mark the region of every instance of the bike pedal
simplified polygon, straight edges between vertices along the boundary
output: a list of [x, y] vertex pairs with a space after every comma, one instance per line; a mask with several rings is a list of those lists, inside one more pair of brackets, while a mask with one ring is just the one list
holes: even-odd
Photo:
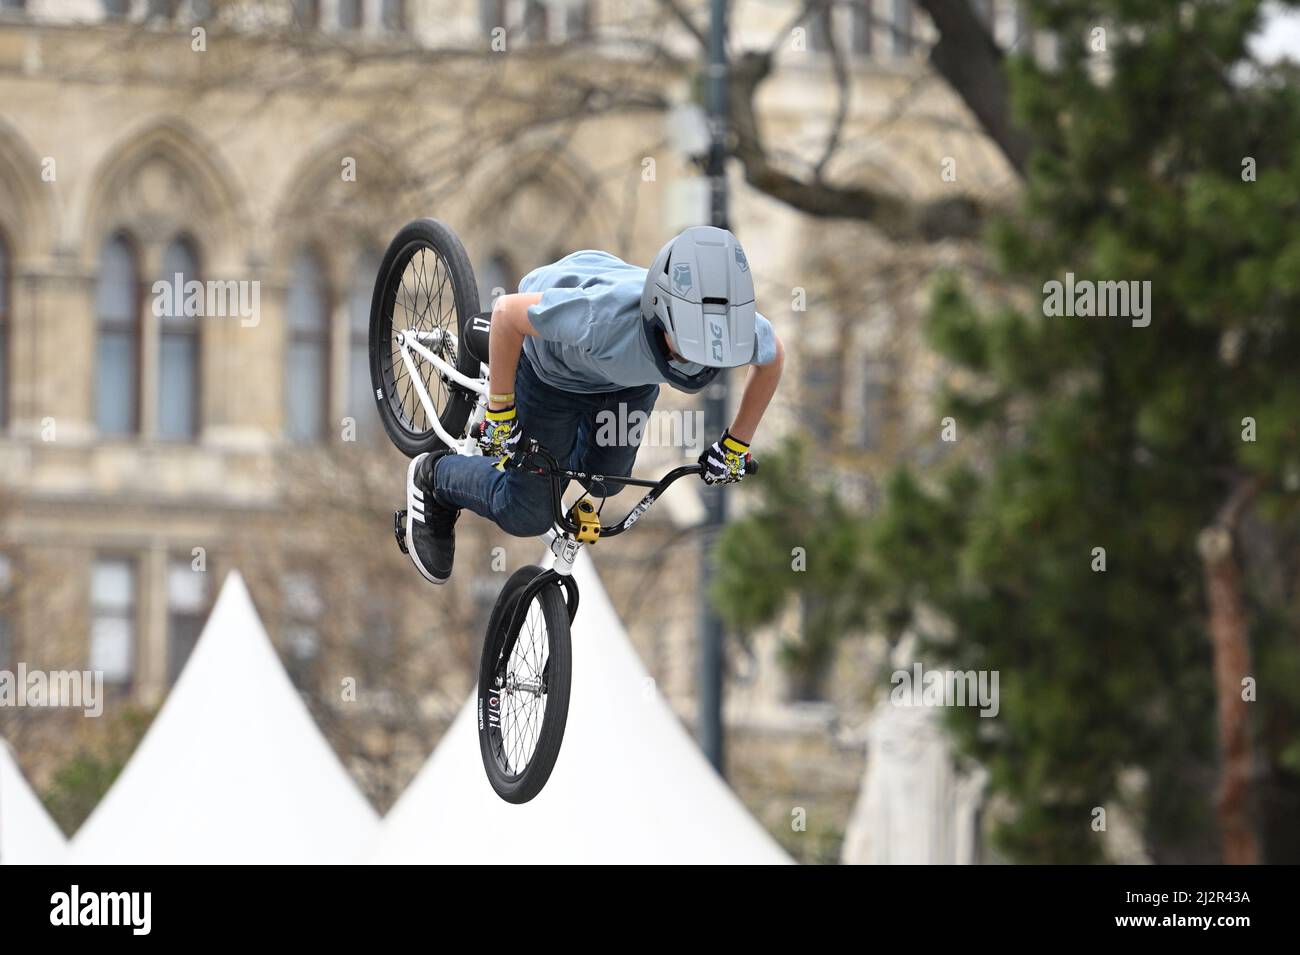
[[399, 548], [404, 555], [409, 553], [405, 538], [405, 526], [407, 513], [406, 509], [399, 509], [394, 512], [394, 534]]

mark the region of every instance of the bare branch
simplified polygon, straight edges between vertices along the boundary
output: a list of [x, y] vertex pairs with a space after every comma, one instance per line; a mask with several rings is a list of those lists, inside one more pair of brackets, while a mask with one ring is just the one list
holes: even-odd
[[[851, 96], [850, 78], [847, 64], [834, 30], [827, 29], [827, 38], [833, 71], [837, 88], [837, 100], [836, 113], [821, 156], [814, 166], [814, 174], [818, 181], [822, 179], [824, 169], [838, 148], [848, 113]], [[828, 15], [830, 7], [823, 3], [823, 9], [817, 15]]]
[[706, 51], [709, 47], [709, 40], [703, 30], [694, 21], [678, 0], [660, 0], [661, 4], [665, 7], [682, 26], [686, 28]]
[[921, 203], [863, 186], [839, 186], [817, 180], [805, 181], [773, 165], [762, 138], [754, 105], [756, 89], [771, 72], [772, 60], [767, 53], [747, 52], [735, 62], [732, 72], [731, 109], [734, 136], [733, 153], [742, 164], [747, 181], [756, 188], [810, 215], [828, 218], [848, 218], [869, 221], [889, 237], [903, 241], [934, 241], [945, 238], [962, 238], [975, 236], [982, 222], [983, 214], [977, 203], [964, 197]]
[[1023, 174], [1032, 143], [1026, 133], [1011, 123], [1009, 83], [1004, 70], [1004, 57], [968, 0], [916, 0], [929, 15], [939, 34], [939, 39], [930, 50], [929, 62], [970, 109], [983, 130], [998, 147], [1014, 169]]

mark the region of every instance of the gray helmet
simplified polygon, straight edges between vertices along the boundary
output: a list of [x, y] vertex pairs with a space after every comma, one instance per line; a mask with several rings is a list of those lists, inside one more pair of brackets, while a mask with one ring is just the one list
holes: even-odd
[[[641, 311], [648, 330], [662, 329], [667, 335], [675, 352], [687, 361], [704, 365], [710, 380], [718, 368], [735, 367], [751, 362], [755, 346], [755, 295], [750, 268], [741, 245], [730, 231], [701, 225], [687, 229], [662, 247], [648, 272], [641, 300]], [[689, 387], [698, 383], [678, 369], [668, 367], [666, 354], [660, 368], [671, 382]], [[658, 347], [652, 349], [658, 359], [662, 353]]]

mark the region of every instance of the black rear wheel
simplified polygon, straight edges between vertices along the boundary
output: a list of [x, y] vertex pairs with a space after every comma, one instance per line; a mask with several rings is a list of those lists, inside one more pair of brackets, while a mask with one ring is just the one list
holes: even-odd
[[478, 716], [480, 751], [489, 782], [501, 798], [512, 803], [524, 803], [535, 797], [547, 782], [557, 759], [566, 726], [571, 680], [571, 645], [568, 613], [559, 583], [552, 579], [520, 606], [520, 599], [527, 585], [546, 570], [530, 565], [515, 572], [507, 582], [492, 611], [481, 660], [478, 690]]
[[391, 242], [381, 263], [372, 299], [369, 335], [369, 350], [372, 390], [384, 428], [395, 445], [409, 457], [445, 447], [418, 392], [417, 381], [423, 386], [444, 429], [454, 437], [462, 436], [476, 399], [474, 393], [442, 376], [434, 364], [412, 352], [413, 375], [398, 346], [398, 335], [412, 336], [469, 378], [479, 376], [479, 361], [458, 345], [469, 318], [479, 311], [477, 287], [468, 255], [454, 232], [440, 221], [425, 218], [412, 221], [402, 228]]

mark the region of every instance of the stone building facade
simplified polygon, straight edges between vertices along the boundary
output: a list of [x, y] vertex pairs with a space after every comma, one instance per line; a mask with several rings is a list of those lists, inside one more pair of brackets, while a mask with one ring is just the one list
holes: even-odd
[[[370, 290], [387, 239], [409, 218], [429, 214], [451, 223], [467, 242], [485, 301], [536, 266], [574, 248], [597, 247], [646, 262], [668, 233], [701, 217], [695, 168], [674, 149], [665, 109], [690, 98], [686, 73], [619, 38], [647, 38], [684, 60], [696, 56], [691, 37], [655, 3], [566, 0], [319, 0], [279, 3], [202, 0], [3, 0], [0, 4], [0, 665], [102, 670], [119, 705], [157, 706], [184, 663], [226, 569], [241, 569], [290, 669], [337, 747], [382, 806], [397, 795], [471, 685], [480, 626], [503, 577], [541, 549], [464, 521], [457, 577], [447, 594], [430, 595], [395, 554], [387, 514], [402, 501], [402, 460], [383, 436], [371, 406], [365, 352]], [[869, 495], [870, 475], [905, 449], [929, 369], [911, 337], [928, 270], [960, 252], [898, 250], [853, 224], [813, 220], [748, 189], [737, 175], [733, 218], [760, 279], [760, 306], [789, 344], [789, 376], [764, 439], [809, 425], [811, 408], [836, 412], [816, 425], [843, 453], [845, 485]], [[1007, 188], [1007, 172], [952, 96], [922, 65], [927, 27], [909, 2], [835, 3], [827, 19], [791, 25], [798, 4], [737, 3], [736, 43], [780, 46], [778, 71], [758, 101], [768, 140], [795, 154], [816, 151], [834, 116], [828, 30], [848, 52], [855, 121], [835, 173], [871, 179], [918, 198], [941, 193], [940, 160], [955, 155], [987, 194]], [[842, 828], [863, 758], [854, 727], [868, 708], [864, 643], [851, 641], [824, 701], [793, 701], [775, 651], [781, 634], [760, 634], [735, 661], [728, 689], [733, 778], [750, 805], [780, 833], [794, 804], [820, 805], [829, 846]], [[693, 707], [697, 489], [680, 488], [638, 533], [595, 555], [655, 682], [689, 723]], [[94, 730], [46, 732], [33, 720], [23, 762], [41, 784]], [[206, 315], [178, 314], [175, 276], [204, 284]], [[638, 467], [649, 474], [698, 452], [648, 447]], [[370, 691], [353, 710], [336, 705], [339, 680], [356, 674]], [[1004, 40], [1024, 27], [1009, 4], [988, 10]], [[689, 412], [694, 405], [665, 391], [660, 408]]]

